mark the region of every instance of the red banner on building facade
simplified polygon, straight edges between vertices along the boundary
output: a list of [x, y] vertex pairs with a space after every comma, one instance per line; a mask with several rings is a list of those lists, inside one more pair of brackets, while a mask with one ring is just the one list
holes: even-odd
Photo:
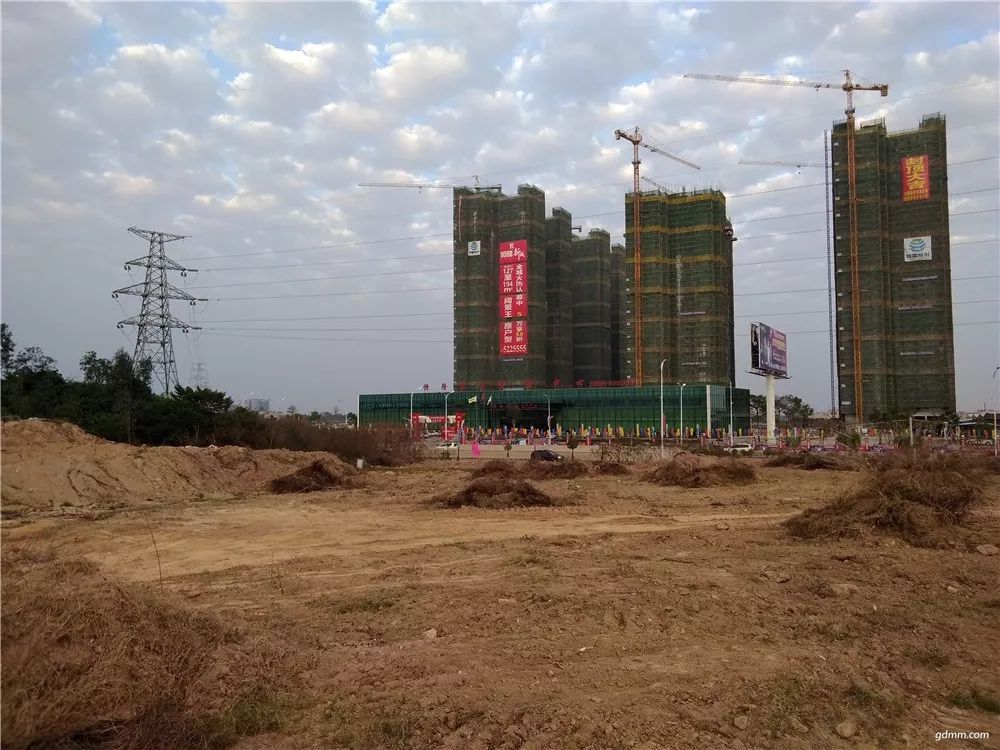
[[927, 154], [918, 156], [902, 157], [901, 164], [902, 202], [906, 202], [929, 199], [930, 194], [929, 158]]
[[510, 294], [508, 295], [501, 295], [500, 302], [500, 311], [501, 319], [505, 320], [519, 318], [526, 318], [528, 313], [527, 310], [527, 294]]
[[521, 320], [505, 321], [500, 324], [500, 356], [522, 356], [528, 354], [528, 331], [527, 320]]
[[499, 263], [502, 265], [522, 261], [527, 262], [527, 240], [519, 240], [517, 241], [505, 242], [499, 243], [498, 247], [499, 255]]
[[516, 357], [528, 355], [528, 261], [526, 240], [498, 243], [499, 271], [500, 357]]

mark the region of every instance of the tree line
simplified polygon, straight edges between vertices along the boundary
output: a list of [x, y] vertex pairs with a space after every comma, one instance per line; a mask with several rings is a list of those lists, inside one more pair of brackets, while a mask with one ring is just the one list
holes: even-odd
[[417, 452], [406, 430], [350, 430], [324, 429], [316, 425], [325, 415], [320, 413], [271, 419], [238, 405], [223, 391], [177, 385], [168, 397], [152, 392], [152, 364], [148, 361], [133, 362], [132, 356], [122, 348], [106, 359], [89, 350], [80, 359], [81, 380], [67, 378], [56, 368], [56, 362], [37, 347], [17, 348], [11, 328], [4, 322], [0, 326], [0, 387], [2, 391], [0, 410], [4, 419], [46, 418], [73, 423], [92, 434], [111, 441], [156, 445], [238, 445], [254, 448], [330, 451], [346, 459], [364, 458], [371, 464], [393, 464], [413, 459]]

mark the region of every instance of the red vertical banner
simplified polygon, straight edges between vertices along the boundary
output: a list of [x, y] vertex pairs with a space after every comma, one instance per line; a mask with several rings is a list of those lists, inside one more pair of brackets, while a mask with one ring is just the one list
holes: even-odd
[[528, 349], [528, 260], [526, 239], [501, 243], [498, 248], [499, 272], [499, 308], [500, 322], [499, 331], [500, 357], [513, 357], [526, 356]]
[[902, 202], [929, 199], [930, 192], [929, 156], [926, 155], [903, 157], [901, 161]]

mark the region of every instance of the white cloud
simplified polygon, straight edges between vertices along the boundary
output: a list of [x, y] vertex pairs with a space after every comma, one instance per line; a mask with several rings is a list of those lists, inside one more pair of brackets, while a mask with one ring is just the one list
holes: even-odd
[[124, 197], [137, 196], [153, 192], [156, 186], [154, 180], [148, 177], [139, 175], [133, 175], [117, 172], [105, 172], [101, 175], [104, 183], [116, 194]]
[[376, 89], [389, 100], [398, 99], [420, 100], [430, 98], [450, 91], [460, 78], [471, 76], [465, 50], [418, 44], [414, 45], [394, 44], [388, 48], [391, 56], [387, 65], [375, 71], [374, 80]]

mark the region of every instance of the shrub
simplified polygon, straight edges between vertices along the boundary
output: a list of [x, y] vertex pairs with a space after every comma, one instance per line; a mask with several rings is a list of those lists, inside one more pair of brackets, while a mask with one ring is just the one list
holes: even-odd
[[453, 494], [441, 494], [434, 497], [432, 503], [449, 508], [468, 506], [493, 509], [536, 506], [558, 506], [570, 503], [553, 497], [526, 481], [499, 476], [485, 476], [473, 480], [462, 490]]
[[905, 454], [872, 459], [867, 465], [860, 481], [825, 506], [808, 510], [786, 521], [785, 525], [793, 536], [808, 538], [856, 536], [866, 529], [894, 532], [914, 544], [930, 544], [940, 529], [963, 523], [971, 508], [982, 501], [982, 472], [971, 467], [967, 458], [960, 455]]
[[692, 456], [679, 456], [669, 461], [660, 462], [642, 477], [646, 481], [662, 485], [694, 488], [736, 484], [748, 484], [756, 482], [757, 476], [755, 469], [748, 463], [738, 460], [707, 461], [698, 459]]

